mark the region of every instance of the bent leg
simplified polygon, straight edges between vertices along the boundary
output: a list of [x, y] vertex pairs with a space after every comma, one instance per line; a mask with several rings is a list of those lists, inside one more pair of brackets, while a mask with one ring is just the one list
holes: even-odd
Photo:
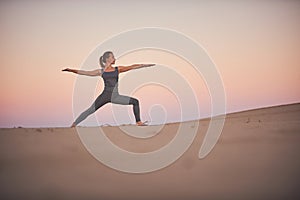
[[111, 102], [116, 104], [127, 105], [133, 105], [133, 110], [136, 121], [137, 122], [141, 121], [140, 120], [140, 112], [139, 101], [135, 98], [127, 96], [116, 94], [115, 93], [112, 97]]
[[86, 110], [80, 114], [78, 118], [77, 118], [73, 124], [77, 125], [78, 124], [85, 119], [91, 114], [95, 112], [98, 109], [107, 103], [110, 102], [110, 95], [108, 95], [104, 93], [103, 93], [101, 94], [100, 94], [91, 106]]

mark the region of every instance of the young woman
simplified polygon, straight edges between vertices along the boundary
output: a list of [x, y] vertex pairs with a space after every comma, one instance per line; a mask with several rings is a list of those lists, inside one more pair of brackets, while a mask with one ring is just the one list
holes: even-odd
[[112, 103], [126, 105], [133, 105], [133, 110], [137, 126], [142, 126], [147, 125], [146, 123], [141, 121], [140, 116], [140, 112], [139, 101], [135, 98], [127, 96], [120, 95], [118, 91], [118, 81], [119, 73], [125, 72], [134, 69], [138, 69], [138, 68], [154, 66], [156, 64], [134, 64], [130, 66], [121, 66], [113, 67], [112, 64], [115, 64], [115, 57], [111, 51], [107, 51], [101, 56], [99, 61], [102, 69], [97, 69], [90, 71], [79, 70], [66, 68], [61, 71], [73, 72], [80, 75], [95, 76], [103, 76], [105, 86], [103, 91], [96, 99], [93, 103], [88, 109], [81, 113], [71, 126], [74, 127], [89, 116], [89, 115], [93, 113], [98, 109], [107, 103], [111, 102]]

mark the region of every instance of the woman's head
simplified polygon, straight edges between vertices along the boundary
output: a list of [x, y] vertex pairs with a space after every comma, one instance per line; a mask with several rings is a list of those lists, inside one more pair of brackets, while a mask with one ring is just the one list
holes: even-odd
[[100, 57], [99, 62], [102, 68], [105, 68], [105, 65], [115, 64], [115, 60], [116, 60], [114, 57], [113, 53], [111, 51], [107, 51]]

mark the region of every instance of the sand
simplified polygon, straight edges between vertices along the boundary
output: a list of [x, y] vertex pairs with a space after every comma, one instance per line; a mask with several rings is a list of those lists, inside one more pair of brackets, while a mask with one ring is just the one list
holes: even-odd
[[[283, 199], [300, 199], [299, 185], [300, 184], [300, 104], [287, 105], [247, 111], [227, 115], [224, 128], [222, 134], [213, 150], [203, 159], [198, 159], [198, 153], [208, 126], [210, 119], [201, 120], [196, 137], [189, 149], [176, 162], [165, 168], [149, 173], [135, 174], [122, 172], [109, 168], [94, 158], [86, 149], [82, 143], [75, 128], [0, 128], [0, 163], [1, 199], [145, 199]], [[103, 127], [107, 136], [113, 143], [126, 150], [136, 152], [144, 152], [153, 151], [167, 144], [174, 136], [179, 125], [178, 123], [164, 125], [160, 133], [150, 138], [144, 139], [133, 138], [125, 134], [117, 127]]]

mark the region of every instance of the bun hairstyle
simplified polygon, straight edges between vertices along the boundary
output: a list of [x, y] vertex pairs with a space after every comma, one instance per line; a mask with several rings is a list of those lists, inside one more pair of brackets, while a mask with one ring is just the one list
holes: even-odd
[[107, 51], [100, 57], [99, 61], [101, 68], [104, 69], [105, 67], [106, 60], [110, 55], [111, 54], [113, 53], [111, 51]]

